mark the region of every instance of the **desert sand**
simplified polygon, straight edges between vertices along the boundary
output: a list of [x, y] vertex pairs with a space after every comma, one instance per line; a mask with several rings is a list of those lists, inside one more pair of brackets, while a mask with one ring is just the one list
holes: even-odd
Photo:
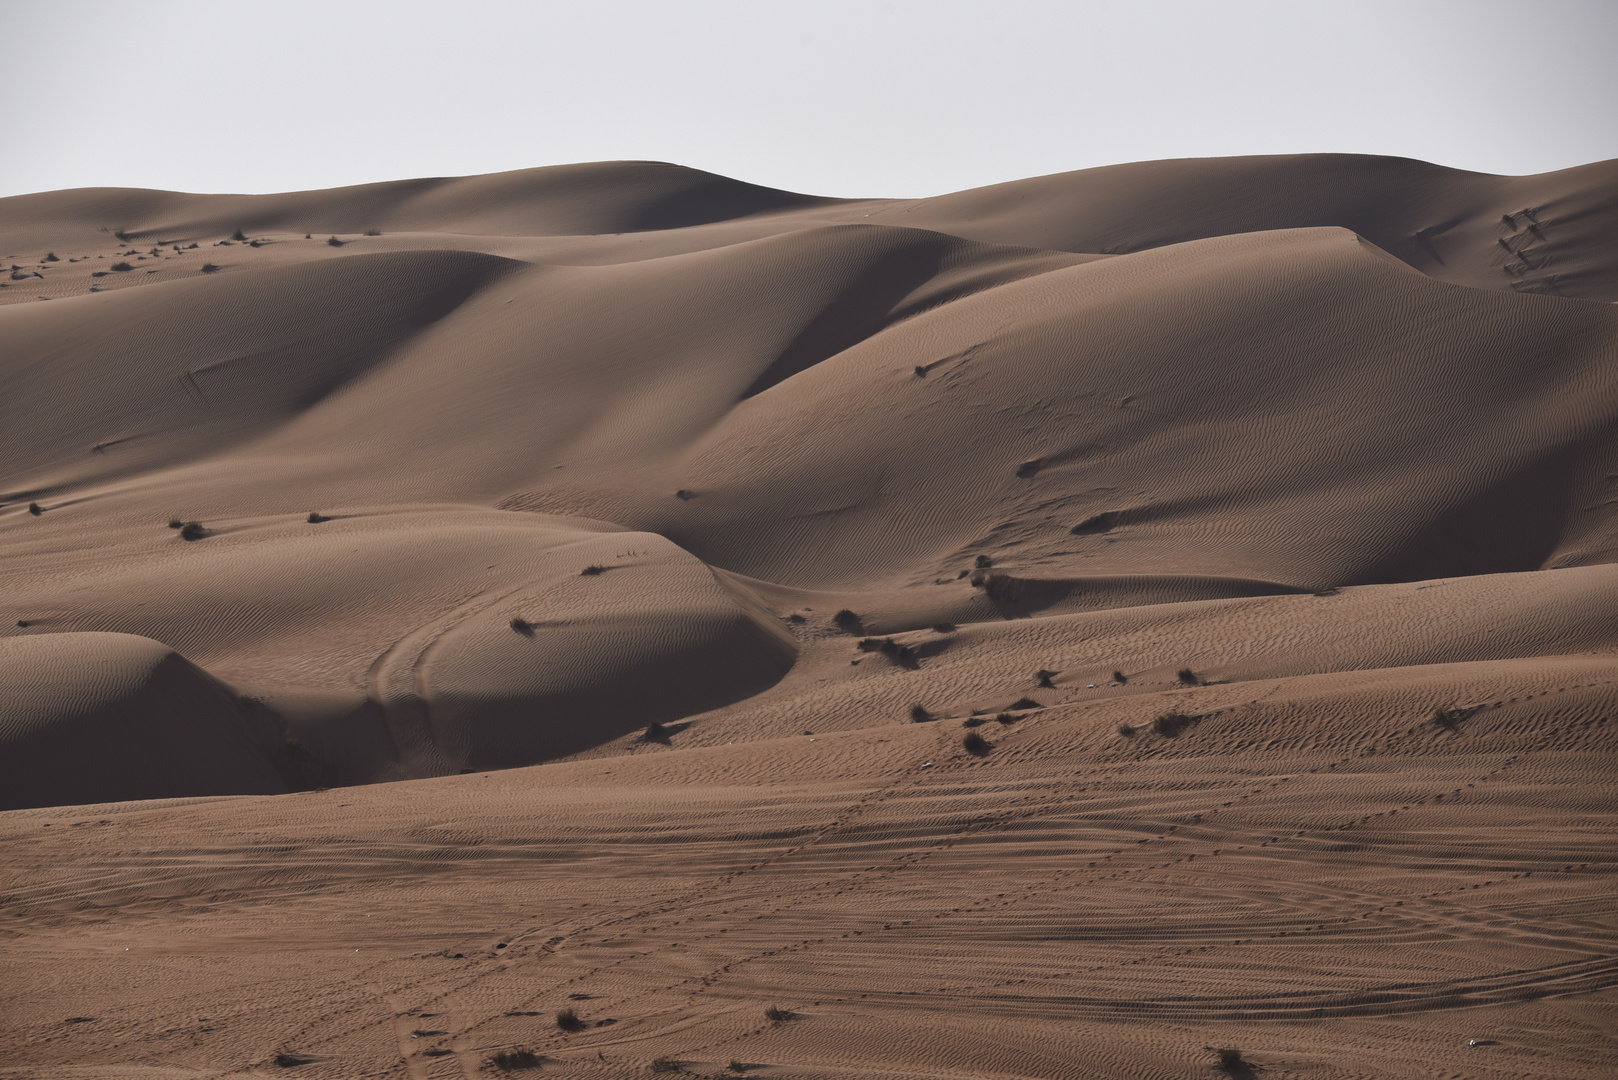
[[922, 1077], [1612, 1077], [1618, 1041], [1618, 161], [1522, 178], [1465, 173], [1404, 159], [1323, 156], [1151, 162], [1045, 177], [919, 200], [819, 199], [670, 165], [629, 161], [259, 197], [93, 188], [0, 199], [0, 969], [0, 1078], [631, 1076]]

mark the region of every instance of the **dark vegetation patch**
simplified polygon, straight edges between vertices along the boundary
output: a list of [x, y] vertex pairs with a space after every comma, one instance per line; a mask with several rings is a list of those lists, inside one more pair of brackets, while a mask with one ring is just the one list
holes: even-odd
[[794, 1014], [789, 1010], [775, 1005], [770, 1005], [764, 1011], [764, 1015], [766, 1019], [772, 1022], [780, 1022], [790, 1020], [794, 1018]]
[[866, 637], [857, 644], [861, 652], [877, 652], [885, 656], [895, 664], [901, 667], [914, 670], [920, 665], [916, 652], [908, 646], [888, 638]]
[[1121, 517], [1120, 512], [1112, 511], [1093, 515], [1071, 529], [1071, 533], [1075, 535], [1094, 535], [1108, 532], [1117, 525]]
[[1021, 463], [1016, 470], [1016, 475], [1020, 478], [1031, 478], [1039, 472], [1043, 464], [1042, 460], [1034, 459]]
[[669, 743], [670, 729], [660, 722], [653, 722], [644, 729], [641, 738], [643, 742]]
[[1177, 680], [1182, 684], [1188, 686], [1197, 686], [1202, 685], [1202, 681], [1196, 673], [1188, 667], [1180, 669], [1177, 673]]
[[308, 523], [323, 523], [331, 520], [331, 518], [321, 514], [317, 511], [311, 511], [306, 519]]
[[964, 735], [961, 746], [970, 754], [977, 756], [983, 756], [988, 754], [992, 748], [992, 744], [976, 731], [971, 731]]
[[1112, 678], [1114, 682], [1120, 685], [1125, 685], [1128, 681], [1128, 677], [1121, 671], [1115, 670], [1112, 674]]
[[506, 1072], [540, 1069], [543, 1061], [542, 1056], [529, 1049], [512, 1049], [498, 1052], [488, 1058], [486, 1064], [497, 1071]]
[[580, 572], [581, 576], [598, 576], [602, 574], [606, 571], [607, 567], [597, 564], [593, 564], [583, 568]]
[[512, 630], [524, 636], [530, 637], [534, 636], [535, 630], [532, 624], [522, 617], [513, 617], [509, 624]]
[[293, 1053], [278, 1053], [273, 1060], [274, 1064], [281, 1068], [290, 1068], [305, 1065], [315, 1060], [311, 1057]]
[[111, 265], [110, 270], [118, 272], [126, 272], [131, 271], [135, 268], [126, 261], [121, 261]]
[[1166, 737], [1175, 737], [1182, 733], [1185, 729], [1197, 723], [1199, 718], [1194, 716], [1177, 712], [1169, 712], [1156, 717], [1151, 724], [1154, 733]]
[[328, 238], [327, 245], [334, 247], [339, 247], [343, 246], [345, 242], [339, 239], [334, 234]]
[[1058, 672], [1046, 669], [1042, 669], [1036, 673], [1036, 683], [1038, 687], [1054, 689], [1055, 685], [1053, 681], [1054, 677]]
[[933, 624], [931, 628], [935, 633], [944, 634], [954, 633], [957, 629], [957, 625], [946, 621], [941, 621]]
[[1126, 722], [1118, 725], [1117, 734], [1126, 738], [1133, 738], [1136, 733], [1136, 728], [1131, 724]]
[[1040, 709], [1044, 707], [1041, 703], [1033, 699], [1024, 696], [1007, 707], [1011, 710], [1019, 710]]
[[209, 535], [208, 529], [198, 522], [192, 521], [184, 524], [179, 531], [181, 539], [189, 542], [199, 540]]
[[845, 633], [852, 634], [860, 634], [864, 632], [863, 622], [860, 616], [847, 608], [838, 611], [833, 617], [833, 623], [836, 628]]
[[572, 1008], [564, 1008], [555, 1013], [554, 1020], [558, 1029], [567, 1032], [573, 1032], [581, 1030], [585, 1027], [585, 1023]]
[[920, 704], [913, 704], [909, 714], [912, 723], [923, 723], [933, 721], [937, 719], [926, 707]]

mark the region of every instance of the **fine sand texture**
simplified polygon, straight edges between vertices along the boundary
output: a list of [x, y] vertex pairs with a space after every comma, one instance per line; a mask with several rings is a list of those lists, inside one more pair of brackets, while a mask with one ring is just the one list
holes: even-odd
[[1137, 1078], [1612, 1077], [1618, 1054], [1618, 161], [1523, 178], [1465, 173], [1403, 159], [1325, 156], [1142, 162], [915, 200], [836, 200], [771, 190], [672, 165], [629, 161], [255, 197], [94, 188], [0, 199], [0, 790], [0, 1078], [409, 1077]]

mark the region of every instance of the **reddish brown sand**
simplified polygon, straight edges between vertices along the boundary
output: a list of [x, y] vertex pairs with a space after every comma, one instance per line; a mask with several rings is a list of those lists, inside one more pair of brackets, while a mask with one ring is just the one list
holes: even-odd
[[[95, 189], [0, 199], [0, 839], [0, 1078], [495, 1076], [497, 1052], [532, 1050], [541, 1076], [640, 1077], [659, 1071], [775, 1077], [1612, 1077], [1618, 1045], [1618, 162], [1510, 179], [1385, 158], [1324, 157], [1148, 162], [917, 200], [819, 200], [662, 164], [618, 163], [267, 197]], [[1249, 1065], [1218, 1068], [1217, 1048], [1238, 1046]]]

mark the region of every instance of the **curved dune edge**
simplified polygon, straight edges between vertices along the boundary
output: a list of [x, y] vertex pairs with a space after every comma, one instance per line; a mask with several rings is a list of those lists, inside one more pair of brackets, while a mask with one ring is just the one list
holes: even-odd
[[0, 809], [79, 803], [229, 794], [266, 794], [286, 791], [274, 728], [228, 687], [163, 644], [133, 635], [108, 633], [65, 633], [0, 640]]

